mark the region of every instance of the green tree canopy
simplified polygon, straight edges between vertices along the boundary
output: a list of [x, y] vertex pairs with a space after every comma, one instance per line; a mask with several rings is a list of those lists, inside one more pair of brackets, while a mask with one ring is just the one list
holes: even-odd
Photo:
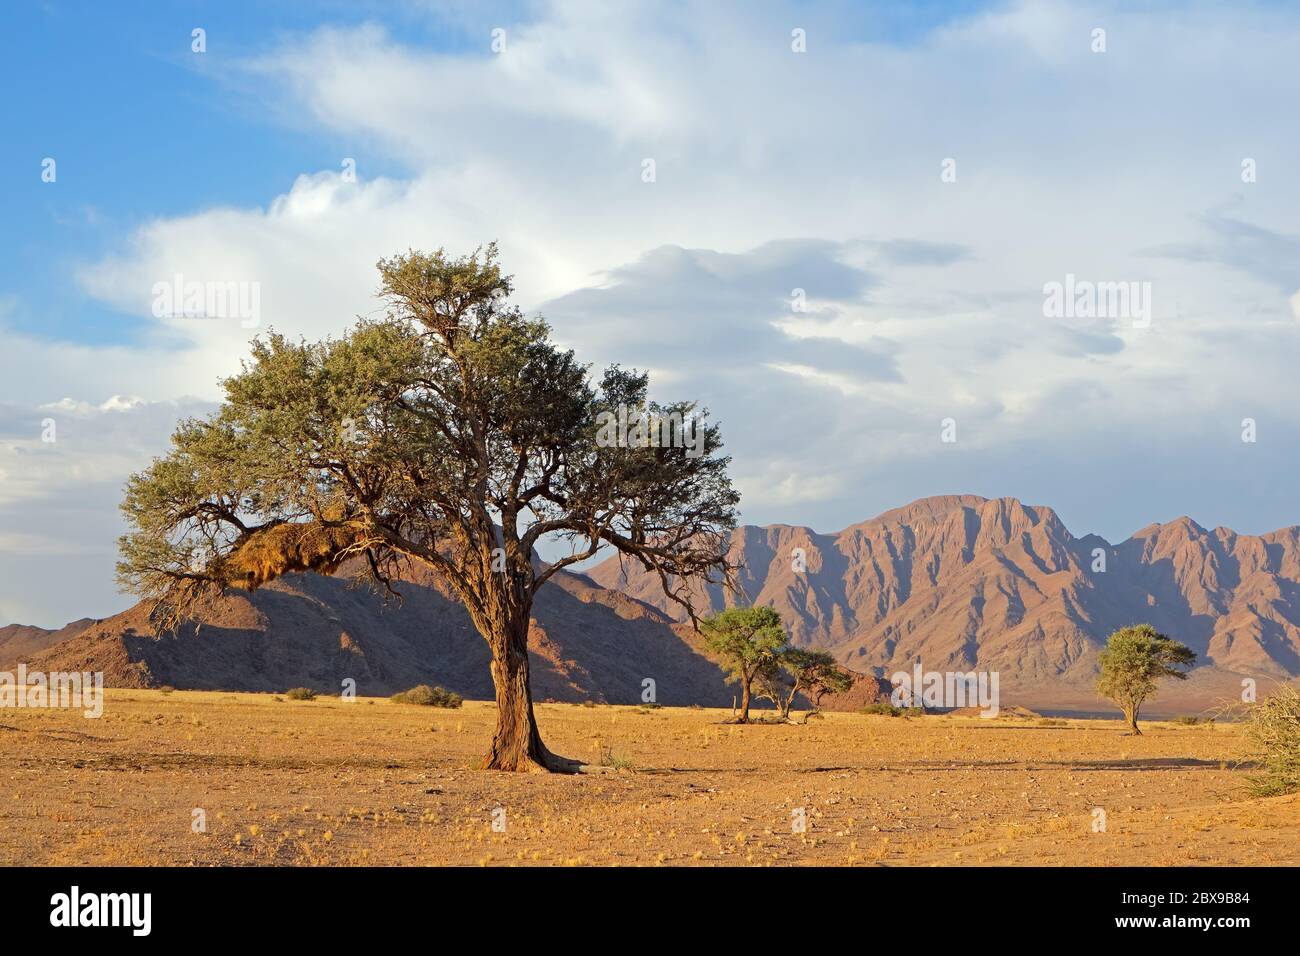
[[721, 658], [733, 680], [740, 684], [741, 694], [740, 723], [748, 723], [753, 681], [761, 674], [777, 670], [779, 653], [786, 644], [786, 636], [779, 613], [771, 607], [730, 608], [705, 619], [701, 625], [707, 649]]
[[853, 685], [853, 675], [837, 663], [832, 655], [825, 652], [799, 648], [787, 645], [776, 651], [774, 665], [761, 669], [755, 674], [762, 697], [772, 701], [782, 719], [788, 720], [796, 697], [802, 692], [813, 704], [814, 708], [819, 707], [821, 699], [828, 693], [842, 693]]
[[819, 651], [792, 649], [783, 656], [782, 665], [792, 676], [796, 693], [801, 692], [810, 700], [815, 708], [819, 708], [822, 698], [828, 694], [834, 695], [846, 692], [854, 685], [854, 675], [836, 662], [831, 654]]
[[1158, 632], [1148, 623], [1123, 628], [1111, 634], [1105, 647], [1099, 656], [1100, 672], [1097, 683], [1098, 692], [1116, 702], [1123, 712], [1131, 733], [1141, 735], [1137, 720], [1139, 709], [1144, 701], [1155, 694], [1158, 681], [1163, 678], [1187, 679], [1187, 671], [1195, 662], [1196, 654], [1184, 645]]

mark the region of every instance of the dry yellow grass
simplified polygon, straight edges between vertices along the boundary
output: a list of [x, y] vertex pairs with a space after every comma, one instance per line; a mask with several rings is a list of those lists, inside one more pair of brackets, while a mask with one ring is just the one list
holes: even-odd
[[[1300, 863], [1300, 795], [1249, 799], [1240, 727], [1147, 723], [1140, 738], [1122, 737], [1119, 722], [1070, 721], [1061, 726], [1034, 721], [944, 717], [913, 719], [833, 714], [804, 726], [733, 726], [717, 711], [543, 704], [538, 712], [546, 742], [559, 754], [619, 764], [617, 772], [575, 776], [516, 776], [466, 769], [487, 747], [494, 706], [476, 701], [452, 712], [372, 700], [276, 701], [271, 695], [109, 690], [103, 718], [87, 721], [76, 711], [0, 710], [0, 864], [86, 864], [505, 865], [912, 864], [1259, 865]], [[1106, 832], [1093, 832], [1095, 807], [1105, 811]], [[792, 832], [792, 819], [802, 807], [807, 832]], [[206, 833], [192, 828], [196, 808], [205, 812]]]

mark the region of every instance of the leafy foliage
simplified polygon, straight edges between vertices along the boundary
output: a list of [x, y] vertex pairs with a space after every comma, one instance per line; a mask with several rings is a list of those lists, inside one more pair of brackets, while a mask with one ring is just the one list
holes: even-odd
[[1197, 655], [1184, 645], [1159, 633], [1149, 623], [1122, 628], [1111, 634], [1106, 647], [1099, 656], [1100, 672], [1097, 683], [1098, 692], [1116, 702], [1122, 709], [1132, 732], [1141, 734], [1136, 723], [1141, 704], [1155, 693], [1158, 681], [1163, 678], [1187, 679], [1186, 670], [1194, 664]]
[[810, 699], [815, 709], [819, 708], [822, 698], [828, 694], [834, 695], [846, 692], [853, 686], [854, 676], [836, 662], [833, 656], [825, 652], [802, 650], [792, 648], [782, 655], [782, 667], [794, 677], [795, 692], [802, 692]]
[[[125, 587], [184, 611], [208, 585], [255, 587], [285, 572], [312, 569], [330, 572], [351, 555], [363, 557], [372, 576], [385, 584], [398, 561], [415, 558], [440, 570], [479, 617], [501, 599], [522, 600], [556, 572], [610, 545], [658, 573], [673, 597], [688, 605], [691, 577], [725, 580], [722, 539], [734, 525], [737, 496], [729, 484], [718, 430], [692, 402], [661, 406], [648, 400], [648, 376], [612, 366], [594, 386], [572, 353], [553, 346], [546, 323], [503, 305], [511, 289], [491, 247], [462, 260], [413, 252], [379, 262], [387, 318], [362, 320], [343, 337], [315, 343], [294, 342], [274, 332], [255, 342], [241, 373], [222, 382], [227, 399], [213, 418], [181, 422], [171, 452], [129, 481], [122, 507], [131, 529], [122, 539], [119, 578]], [[683, 447], [601, 447], [596, 441], [598, 415], [622, 405], [691, 414], [703, 429], [702, 454], [691, 457]], [[540, 568], [531, 556], [544, 534], [577, 544], [572, 556]], [[501, 594], [492, 547], [501, 547], [509, 594]]]
[[739, 679], [747, 672], [775, 662], [778, 651], [784, 646], [786, 639], [779, 612], [769, 607], [731, 608], [707, 618], [702, 625], [706, 647], [712, 652], [721, 656], [733, 677]]
[[813, 701], [815, 710], [826, 693], [841, 693], [853, 685], [852, 675], [838, 665], [833, 656], [825, 652], [802, 649], [787, 645], [779, 649], [775, 656], [775, 666], [760, 669], [757, 678], [763, 697], [774, 702], [782, 719], [787, 719], [796, 697], [801, 693]]
[[425, 684], [421, 684], [402, 692], [392, 695], [391, 700], [396, 703], [409, 704], [452, 709], [461, 708], [464, 699], [458, 694], [446, 690], [440, 686], [435, 687]]
[[731, 678], [740, 684], [742, 695], [741, 722], [748, 722], [748, 707], [754, 679], [761, 674], [775, 672], [778, 668], [777, 657], [787, 641], [779, 613], [770, 607], [729, 608], [704, 620], [701, 625], [707, 649], [720, 657]]
[[732, 679], [741, 685], [745, 704], [741, 716], [742, 723], [748, 719], [748, 704], [753, 683], [758, 684], [758, 695], [774, 702], [782, 719], [787, 719], [795, 698], [801, 692], [810, 698], [816, 707], [826, 693], [842, 693], [853, 685], [853, 675], [837, 664], [832, 655], [824, 652], [801, 649], [789, 645], [779, 612], [769, 607], [730, 608], [707, 619], [702, 626], [706, 648], [721, 658]]
[[888, 701], [876, 701], [866, 705], [860, 709], [860, 713], [867, 715], [876, 715], [896, 717], [904, 713], [904, 709], [894, 705]]

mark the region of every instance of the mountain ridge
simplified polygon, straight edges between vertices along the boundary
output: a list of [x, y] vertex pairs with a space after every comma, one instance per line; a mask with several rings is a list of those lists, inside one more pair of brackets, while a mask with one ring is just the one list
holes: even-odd
[[[738, 526], [728, 548], [746, 599], [780, 609], [795, 644], [830, 650], [845, 666], [870, 677], [859, 696], [878, 697], [882, 680], [921, 661], [927, 670], [998, 670], [1005, 700], [1041, 707], [1057, 700], [1100, 703], [1092, 689], [1098, 653], [1111, 630], [1144, 620], [1192, 647], [1200, 657], [1191, 681], [1170, 691], [1237, 695], [1241, 676], [1287, 680], [1300, 676], [1300, 527], [1290, 526], [1259, 536], [1203, 527], [1188, 517], [1147, 525], [1116, 545], [1093, 533], [1075, 538], [1051, 507], [974, 495], [946, 495], [919, 499], [829, 534], [798, 525]], [[231, 592], [201, 610], [199, 626], [166, 637], [152, 631], [144, 604], [100, 621], [79, 620], [59, 631], [10, 625], [0, 629], [0, 670], [21, 659], [49, 670], [104, 670], [108, 684], [270, 691], [297, 685], [332, 687], [348, 676], [358, 681], [358, 693], [386, 694], [419, 683], [440, 683], [468, 697], [492, 697], [486, 648], [443, 580], [418, 567], [400, 583], [406, 606], [391, 606], [366, 589], [348, 586], [348, 567], [334, 576], [290, 575], [252, 593]], [[733, 692], [676, 605], [663, 595], [657, 580], [614, 556], [580, 573], [562, 572], [538, 595], [530, 639], [537, 699], [638, 703], [645, 677], [656, 681], [656, 703], [726, 705]], [[717, 586], [693, 588], [705, 612], [733, 604]]]
[[[1075, 538], [1050, 506], [1024, 504], [1016, 498], [946, 495], [919, 499], [834, 532], [820, 533], [799, 525], [739, 526], [731, 537], [729, 556], [743, 565], [738, 579], [749, 602], [774, 606], [784, 614], [796, 643], [828, 649], [847, 665], [879, 674], [909, 668], [917, 657], [935, 670], [992, 668], [1000, 671], [1004, 687], [1023, 691], [1054, 683], [1082, 686], [1092, 682], [1099, 650], [1111, 630], [1146, 620], [1198, 651], [1204, 666], [1224, 672], [1290, 679], [1300, 674], [1300, 527], [1289, 526], [1261, 535], [1242, 535], [1224, 527], [1209, 531], [1187, 517], [1148, 525], [1116, 545], [1093, 533]], [[621, 589], [675, 616], [675, 609], [638, 570], [610, 558], [586, 572], [598, 585]], [[730, 603], [719, 588], [693, 588], [696, 598], [711, 611]]]

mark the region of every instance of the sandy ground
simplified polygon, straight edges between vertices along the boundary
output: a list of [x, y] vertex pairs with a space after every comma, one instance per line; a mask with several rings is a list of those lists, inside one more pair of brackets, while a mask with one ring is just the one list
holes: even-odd
[[1300, 794], [1259, 800], [1248, 797], [1240, 727], [1149, 723], [1142, 738], [1123, 737], [1118, 722], [828, 715], [807, 725], [729, 726], [727, 711], [545, 704], [538, 709], [544, 737], [557, 753], [615, 765], [603, 773], [575, 776], [496, 774], [466, 769], [488, 744], [494, 706], [476, 701], [452, 712], [369, 699], [295, 702], [268, 695], [110, 690], [102, 718], [90, 721], [76, 711], [0, 709], [0, 864], [374, 864], [961, 865], [966, 864], [1259, 865], [1300, 863]]

